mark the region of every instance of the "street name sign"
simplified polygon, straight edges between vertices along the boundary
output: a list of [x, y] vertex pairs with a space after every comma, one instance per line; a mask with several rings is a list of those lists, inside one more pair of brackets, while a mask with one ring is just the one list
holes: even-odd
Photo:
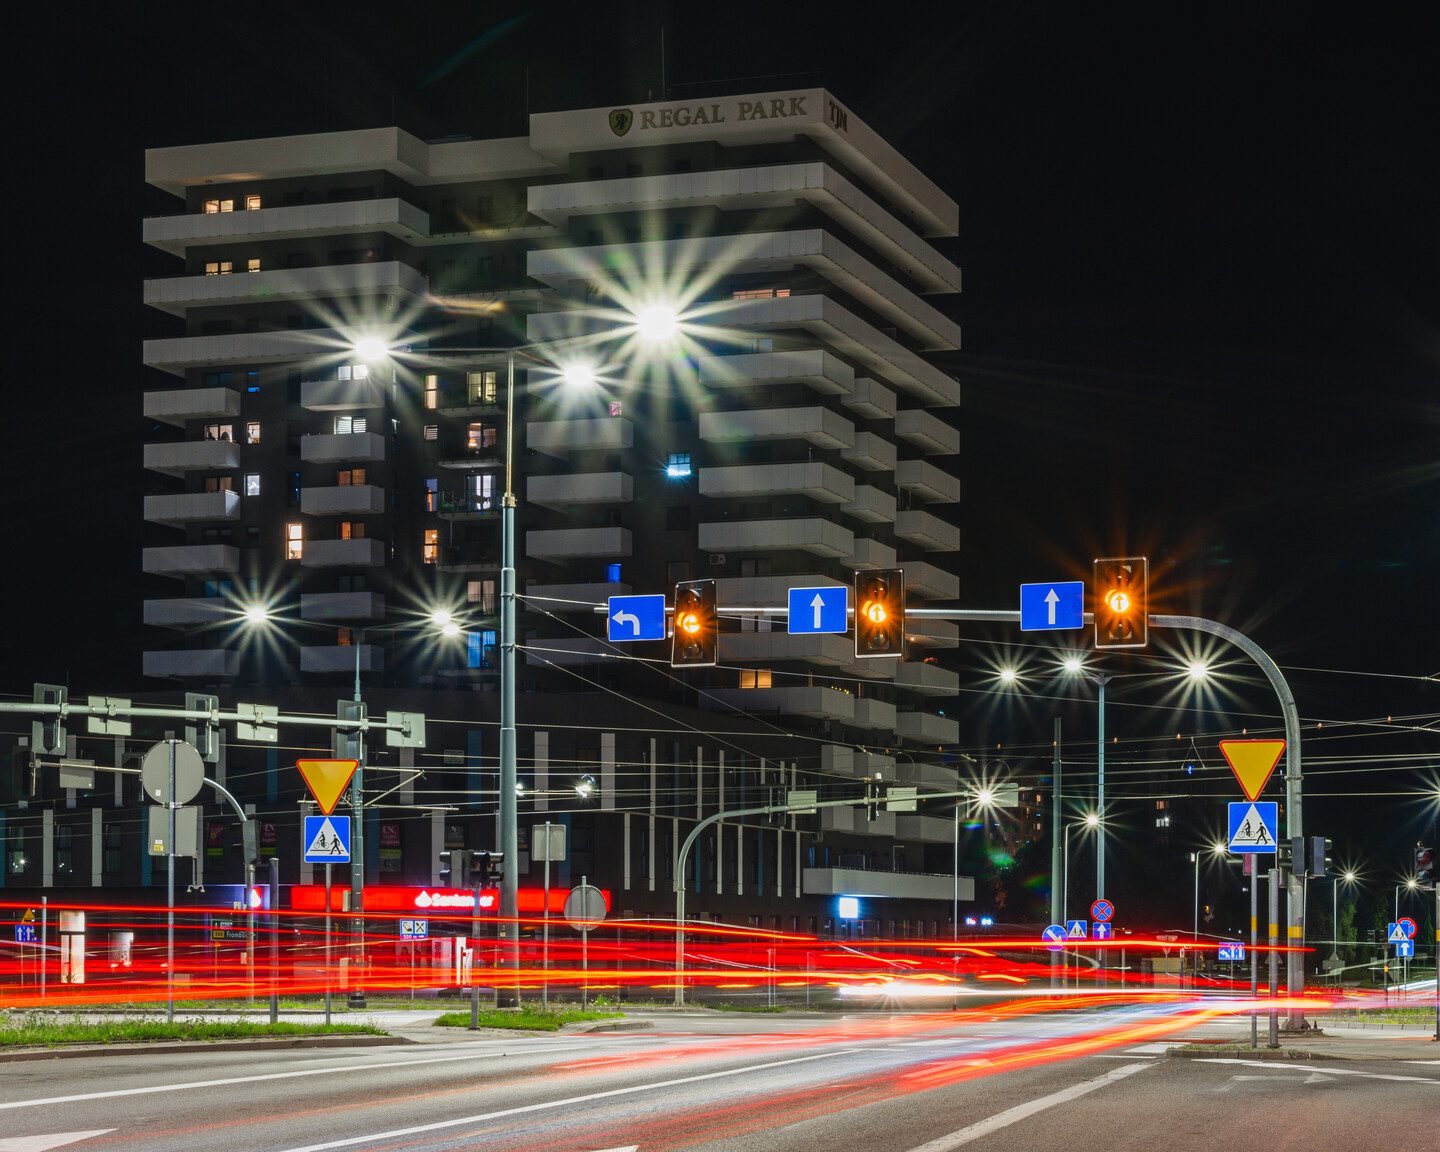
[[607, 611], [607, 637], [610, 642], [663, 640], [666, 636], [665, 617], [665, 596], [661, 594], [609, 597]]
[[1066, 938], [1066, 930], [1064, 926], [1058, 925], [1049, 925], [1042, 932], [1042, 939], [1047, 941], [1047, 950], [1054, 952], [1062, 950], [1063, 943]]
[[330, 815], [350, 782], [358, 766], [358, 759], [301, 759], [295, 762], [314, 800], [324, 816]]
[[787, 617], [787, 630], [791, 634], [845, 633], [848, 626], [847, 610], [849, 587], [842, 585], [788, 588]]
[[327, 815], [315, 816], [307, 815], [304, 819], [304, 861], [312, 863], [348, 863], [350, 859], [351, 818]]
[[1093, 939], [1098, 940], [1108, 940], [1112, 939], [1112, 925], [1108, 922], [1097, 922], [1093, 928]]
[[1066, 923], [1066, 939], [1084, 939], [1088, 938], [1088, 922], [1084, 920], [1068, 920]]
[[1112, 902], [1102, 898], [1093, 902], [1090, 909], [1092, 919], [1102, 923], [1110, 921], [1113, 917], [1115, 909]]
[[1248, 800], [1254, 801], [1258, 798], [1286, 746], [1285, 740], [1221, 740], [1219, 747]]
[[1219, 945], [1218, 956], [1219, 961], [1239, 962], [1245, 960], [1245, 945], [1241, 942], [1223, 942]]
[[1278, 803], [1256, 801], [1251, 802], [1233, 802], [1228, 804], [1229, 822], [1229, 835], [1228, 850], [1233, 853], [1277, 853]]
[[1083, 628], [1084, 583], [1080, 581], [1051, 583], [1025, 584], [1020, 585], [1020, 630], [1077, 630]]

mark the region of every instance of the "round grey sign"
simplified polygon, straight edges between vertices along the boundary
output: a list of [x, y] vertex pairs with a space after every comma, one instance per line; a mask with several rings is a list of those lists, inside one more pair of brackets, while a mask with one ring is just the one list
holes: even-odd
[[[204, 763], [197, 749], [186, 741], [174, 741], [175, 781], [175, 804], [185, 805], [199, 793], [204, 779]], [[144, 756], [141, 767], [142, 784], [146, 793], [158, 804], [168, 804], [170, 741], [162, 741], [152, 746]]]
[[586, 933], [604, 919], [607, 913], [604, 899], [601, 890], [587, 883], [573, 888], [568, 895], [564, 907], [564, 915], [571, 927]]

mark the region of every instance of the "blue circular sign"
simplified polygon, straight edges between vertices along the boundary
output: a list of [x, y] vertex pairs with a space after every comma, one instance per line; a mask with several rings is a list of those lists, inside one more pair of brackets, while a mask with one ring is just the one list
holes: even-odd
[[1064, 927], [1059, 925], [1049, 925], [1042, 932], [1042, 938], [1048, 942], [1047, 949], [1051, 951], [1061, 951], [1066, 937], [1066, 931]]
[[1098, 923], [1105, 923], [1111, 920], [1114, 914], [1114, 905], [1106, 899], [1097, 899], [1091, 906], [1090, 910], [1092, 919]]

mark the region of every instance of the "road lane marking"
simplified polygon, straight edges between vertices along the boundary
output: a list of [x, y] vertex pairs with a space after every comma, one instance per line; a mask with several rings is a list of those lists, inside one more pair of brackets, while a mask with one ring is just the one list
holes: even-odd
[[322, 1152], [326, 1150], [380, 1142], [518, 1115], [583, 1103], [739, 1075], [833, 1057], [835, 1053], [826, 1052], [808, 1056], [658, 1082], [614, 1089], [426, 1124], [288, 1149], [284, 1152]]
[[[1433, 1077], [1422, 1077], [1375, 1073], [1351, 1069], [1327, 1067], [1327, 1074], [1337, 1076], [1345, 1075], [1394, 1081], [1427, 1083], [1440, 1086], [1440, 1079]], [[1252, 1061], [1230, 1058], [1197, 1058], [1196, 1063], [1217, 1063], [1276, 1069], [1290, 1069], [1314, 1072], [1313, 1065], [1289, 1064], [1281, 1064], [1271, 1061]]]
[[910, 1152], [947, 1152], [1048, 1108], [1080, 1097], [1146, 1068], [1155, 1067], [1154, 1060], [1123, 1066], [1095, 1079], [1085, 1081], [1049, 1095], [1032, 1100], [914, 1148]]
[[[312, 1076], [391, 1068], [401, 1068], [449, 1062], [472, 1061], [494, 1053], [470, 1053], [462, 1055], [399, 1061], [355, 1063], [330, 1068], [308, 1069], [160, 1085], [8, 1102], [0, 1102], [0, 1110], [5, 1110], [140, 1095]], [[561, 1048], [550, 1049], [543, 1053], [580, 1050], [590, 1046], [575, 1045]], [[531, 1055], [527, 1052], [516, 1055]]]
[[1173, 1043], [1147, 1043], [1125, 1049], [1125, 1054], [1134, 1055], [1159, 1055], [1178, 1045]]
[[0, 1152], [44, 1152], [81, 1141], [91, 1139], [115, 1131], [112, 1127], [105, 1129], [15, 1137], [0, 1139]]

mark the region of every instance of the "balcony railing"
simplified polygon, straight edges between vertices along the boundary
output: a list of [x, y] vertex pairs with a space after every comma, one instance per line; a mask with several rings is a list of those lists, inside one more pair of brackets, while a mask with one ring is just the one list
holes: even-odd
[[498, 516], [501, 508], [501, 498], [497, 495], [479, 497], [470, 493], [439, 491], [435, 510], [442, 514], [473, 516], [477, 517]]

